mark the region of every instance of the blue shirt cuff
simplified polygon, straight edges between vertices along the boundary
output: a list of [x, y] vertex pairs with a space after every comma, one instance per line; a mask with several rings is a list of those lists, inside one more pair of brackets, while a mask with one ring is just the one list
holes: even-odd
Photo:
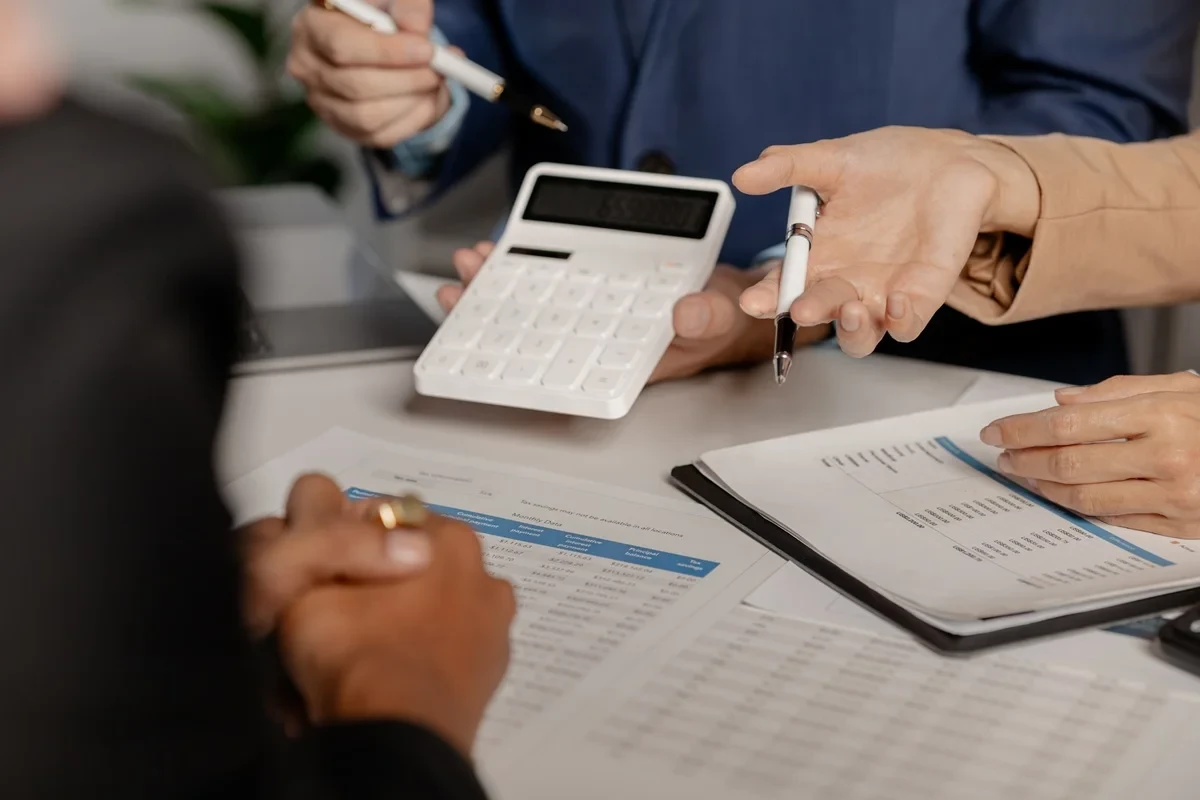
[[[450, 80], [446, 82], [450, 93], [451, 103], [445, 115], [431, 127], [396, 145], [393, 149], [396, 169], [408, 177], [424, 178], [436, 169], [439, 157], [448, 151], [462, 127], [470, 102], [468, 92], [459, 82]], [[444, 35], [435, 27], [429, 36], [435, 44], [444, 46], [448, 43]]]
[[785, 244], [780, 243], [759, 253], [753, 260], [751, 266], [756, 267], [761, 265], [766, 262], [773, 260], [783, 260], [785, 253]]

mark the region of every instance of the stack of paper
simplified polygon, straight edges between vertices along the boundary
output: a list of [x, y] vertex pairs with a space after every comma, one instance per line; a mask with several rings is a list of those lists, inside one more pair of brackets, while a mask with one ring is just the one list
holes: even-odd
[[[996, 471], [997, 450], [979, 442], [980, 429], [1002, 416], [1054, 406], [1053, 395], [1045, 394], [939, 410], [746, 445], [705, 454], [693, 469], [676, 470], [677, 484], [724, 516], [865, 604], [944, 649], [968, 649], [1143, 615], [1192, 601], [1200, 584], [1200, 544], [1108, 526], [1061, 509]], [[985, 637], [964, 646], [965, 638], [1009, 630], [1009, 636]], [[955, 637], [954, 645], [935, 631]]]

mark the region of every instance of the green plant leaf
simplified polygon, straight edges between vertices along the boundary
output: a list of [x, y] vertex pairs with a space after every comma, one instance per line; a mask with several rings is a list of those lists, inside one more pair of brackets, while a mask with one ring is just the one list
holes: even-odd
[[191, 122], [207, 127], [224, 126], [247, 113], [241, 105], [212, 81], [192, 78], [161, 78], [150, 76], [134, 76], [129, 79], [132, 86], [149, 96], [165, 103], [187, 117]]
[[256, 63], [262, 68], [271, 65], [274, 47], [271, 39], [270, 24], [265, 10], [254, 10], [232, 4], [217, 2], [202, 2], [199, 8], [239, 37], [250, 51]]
[[241, 157], [247, 173], [255, 180], [266, 182], [287, 169], [290, 162], [307, 157], [310, 138], [318, 129], [318, 119], [302, 101], [280, 101], [235, 121], [226, 134]]

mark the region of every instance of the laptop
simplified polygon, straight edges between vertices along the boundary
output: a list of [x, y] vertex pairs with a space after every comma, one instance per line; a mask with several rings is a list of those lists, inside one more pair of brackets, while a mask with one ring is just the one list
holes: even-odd
[[302, 187], [231, 190], [221, 198], [236, 232], [245, 260], [240, 331], [240, 351], [235, 373], [242, 374], [314, 368], [416, 358], [435, 333], [437, 325], [397, 283], [378, 255], [349, 228], [338, 210], [315, 191]]

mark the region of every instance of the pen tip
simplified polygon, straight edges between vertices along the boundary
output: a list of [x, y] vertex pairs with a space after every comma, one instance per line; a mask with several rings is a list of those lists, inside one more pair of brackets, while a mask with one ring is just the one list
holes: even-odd
[[545, 106], [537, 105], [532, 109], [531, 118], [534, 122], [556, 131], [565, 132], [568, 130], [568, 126], [563, 122], [552, 112], [548, 110]]
[[774, 374], [777, 385], [783, 385], [787, 377], [790, 368], [791, 360], [791, 356], [786, 353], [777, 353], [774, 358]]

